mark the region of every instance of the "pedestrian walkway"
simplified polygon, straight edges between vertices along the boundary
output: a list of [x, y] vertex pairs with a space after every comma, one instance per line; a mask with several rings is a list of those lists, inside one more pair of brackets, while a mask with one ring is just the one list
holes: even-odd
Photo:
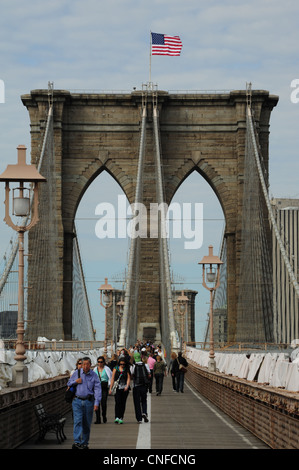
[[[161, 396], [156, 396], [153, 386], [153, 393], [148, 395], [148, 408], [149, 422], [140, 424], [136, 420], [134, 411], [132, 390], [128, 397], [126, 411], [124, 418], [124, 424], [114, 424], [114, 397], [108, 396], [107, 424], [92, 424], [89, 449], [184, 449], [268, 449], [266, 445], [248, 431], [239, 425], [198, 393], [186, 380], [184, 393], [173, 392], [172, 387], [170, 375], [164, 379], [163, 391]], [[22, 445], [19, 449], [70, 449], [73, 443], [72, 432], [72, 415], [70, 412], [66, 417], [65, 433], [68, 439], [59, 445], [54, 434], [49, 433], [42, 442], [36, 444], [34, 438]]]

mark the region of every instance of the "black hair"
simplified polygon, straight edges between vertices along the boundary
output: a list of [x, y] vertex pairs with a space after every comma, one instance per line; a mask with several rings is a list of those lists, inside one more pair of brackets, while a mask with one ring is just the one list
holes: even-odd
[[88, 357], [83, 357], [82, 359], [82, 363], [84, 361], [89, 361], [91, 364], [91, 359]]

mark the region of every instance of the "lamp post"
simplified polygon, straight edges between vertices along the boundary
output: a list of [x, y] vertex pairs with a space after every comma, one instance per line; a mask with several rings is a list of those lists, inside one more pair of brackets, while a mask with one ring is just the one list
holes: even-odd
[[[214, 348], [213, 320], [213, 295], [215, 290], [219, 287], [220, 281], [220, 267], [223, 263], [218, 256], [213, 255], [213, 246], [209, 245], [209, 255], [204, 257], [198, 264], [201, 264], [203, 268], [203, 285], [206, 289], [210, 291], [210, 311], [209, 315], [210, 321], [210, 341], [209, 366], [209, 370], [215, 372], [216, 370], [216, 366]], [[205, 265], [209, 265], [208, 271], [205, 273]], [[212, 286], [207, 286], [206, 282], [215, 284]]]
[[112, 304], [112, 294], [113, 288], [112, 286], [108, 284], [108, 278], [105, 278], [105, 284], [101, 285], [99, 289], [97, 290], [100, 290], [100, 302], [101, 306], [105, 308], [105, 327], [104, 346], [104, 354], [106, 357], [107, 353], [107, 310]]
[[182, 291], [182, 293], [177, 299], [178, 308], [178, 312], [181, 317], [181, 348], [183, 347], [183, 343], [185, 334], [184, 321], [187, 310], [189, 299], [184, 293], [184, 291]]
[[124, 310], [124, 306], [125, 304], [123, 300], [123, 296], [121, 294], [121, 298], [117, 303], [117, 315], [118, 319], [117, 326], [116, 338], [116, 342], [117, 344], [118, 336], [119, 332], [121, 331], [122, 319]]
[[123, 298], [121, 295], [121, 300], [117, 302], [118, 311], [117, 313], [120, 319], [121, 318], [122, 318], [123, 313], [124, 309], [124, 303]]
[[[35, 166], [26, 164], [26, 147], [22, 145], [17, 146], [18, 154], [18, 163], [14, 165], [8, 165], [6, 169], [0, 176], [0, 181], [5, 182], [5, 216], [4, 220], [6, 224], [18, 232], [19, 257], [18, 278], [18, 311], [16, 353], [15, 358], [16, 362], [12, 370], [12, 379], [11, 386], [17, 387], [22, 386], [28, 383], [28, 372], [27, 367], [23, 364], [26, 358], [25, 354], [24, 335], [25, 331], [24, 326], [24, 233], [32, 228], [38, 221], [38, 186], [40, 182], [46, 182], [45, 178], [39, 174]], [[17, 183], [19, 186], [13, 189], [13, 200], [12, 215], [23, 218], [20, 225], [15, 224], [11, 218], [10, 213], [10, 183]], [[31, 187], [26, 187], [26, 183], [31, 183]]]

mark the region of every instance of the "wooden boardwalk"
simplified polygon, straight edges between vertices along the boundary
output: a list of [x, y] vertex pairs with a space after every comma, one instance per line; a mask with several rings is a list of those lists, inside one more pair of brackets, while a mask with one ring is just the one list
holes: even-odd
[[[107, 424], [92, 424], [89, 449], [121, 449], [125, 450], [140, 449], [174, 449], [178, 451], [192, 449], [265, 449], [269, 447], [234, 421], [197, 392], [186, 379], [184, 393], [177, 393], [172, 390], [171, 379], [169, 375], [164, 380], [163, 392], [161, 396], [156, 396], [153, 386], [153, 393], [148, 395], [149, 422], [140, 424], [135, 420], [132, 392], [128, 396], [126, 411], [123, 424], [114, 424], [114, 397], [108, 397]], [[35, 437], [24, 444], [18, 449], [71, 449], [73, 443], [72, 430], [72, 416], [70, 412], [66, 417], [65, 433], [68, 438], [61, 445], [57, 442], [55, 434], [48, 433], [42, 442], [36, 443]]]

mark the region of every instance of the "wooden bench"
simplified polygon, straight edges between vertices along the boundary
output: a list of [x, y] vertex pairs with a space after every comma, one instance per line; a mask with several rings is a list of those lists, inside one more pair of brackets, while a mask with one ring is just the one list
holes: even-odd
[[55, 432], [58, 442], [61, 443], [66, 439], [64, 432], [64, 427], [66, 419], [59, 414], [50, 414], [46, 412], [42, 404], [38, 404], [34, 406], [36, 416], [38, 421], [39, 429], [39, 436], [36, 442], [43, 440], [47, 432]]

